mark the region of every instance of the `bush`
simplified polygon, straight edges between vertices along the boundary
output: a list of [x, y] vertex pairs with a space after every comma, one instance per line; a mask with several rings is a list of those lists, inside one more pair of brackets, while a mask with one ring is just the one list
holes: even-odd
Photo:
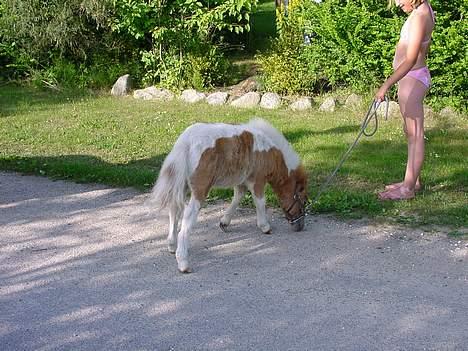
[[139, 44], [142, 61], [146, 72], [144, 81], [174, 88], [196, 87], [200, 88], [207, 87], [219, 82], [223, 77], [222, 70], [227, 66], [219, 47], [219, 33], [225, 30], [236, 33], [242, 33], [249, 29], [249, 15], [258, 0], [219, 0], [211, 1], [189, 0], [175, 0], [167, 2], [149, 2], [145, 0], [117, 0], [115, 4], [115, 15], [112, 26], [116, 32], [133, 37]]
[[[258, 57], [263, 70], [262, 74], [266, 88], [273, 91], [300, 94], [347, 87], [360, 92], [368, 92], [373, 89], [392, 73], [392, 62], [395, 44], [398, 40], [399, 30], [406, 17], [397, 14], [397, 9], [387, 10], [383, 1], [369, 0], [352, 1], [328, 0], [318, 4], [313, 1], [291, 0], [287, 17], [278, 11], [278, 20], [279, 36], [275, 41], [271, 51]], [[466, 17], [468, 7], [465, 0], [452, 1], [449, 5], [442, 1], [435, 0], [431, 2], [437, 14], [436, 25], [428, 63], [433, 76], [433, 84], [429, 98], [436, 104], [442, 101], [448, 101], [458, 109], [466, 109], [468, 87], [467, 82], [468, 45], [466, 39], [468, 32]]]
[[241, 33], [249, 29], [249, 15], [258, 0], [184, 0], [162, 1], [130, 0], [50, 0], [45, 7], [43, 0], [0, 0], [0, 76], [7, 78], [28, 78], [36, 84], [54, 87], [72, 85], [94, 87], [116, 79], [115, 74], [137, 72], [136, 81], [141, 78], [144, 82], [174, 88], [194, 87], [205, 88], [224, 81], [227, 64], [219, 47], [222, 36], [216, 35], [224, 31]]
[[112, 33], [109, 22], [111, 1], [83, 0], [51, 0], [46, 7], [41, 0], [2, 0], [0, 8], [0, 53], [1, 77], [9, 79], [25, 79], [37, 86], [58, 88], [63, 87], [97, 87], [116, 79], [115, 73], [125, 73], [126, 69], [122, 69], [123, 64], [132, 67], [135, 60], [131, 43], [119, 38]]

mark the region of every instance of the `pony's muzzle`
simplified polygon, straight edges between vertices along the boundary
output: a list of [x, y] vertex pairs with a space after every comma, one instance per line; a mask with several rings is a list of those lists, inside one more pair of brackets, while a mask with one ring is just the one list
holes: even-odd
[[295, 232], [298, 232], [303, 230], [305, 225], [305, 220], [304, 216], [303, 216], [298, 219], [292, 222], [291, 223], [292, 230]]

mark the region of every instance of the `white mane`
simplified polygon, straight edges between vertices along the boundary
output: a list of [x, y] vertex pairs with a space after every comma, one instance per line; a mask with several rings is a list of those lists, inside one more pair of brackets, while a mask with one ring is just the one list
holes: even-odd
[[247, 126], [251, 127], [255, 129], [259, 130], [265, 134], [283, 154], [285, 161], [287, 167], [289, 171], [296, 169], [300, 163], [300, 159], [299, 157], [282, 133], [281, 133], [270, 124], [264, 120], [260, 118], [256, 118], [248, 122]]

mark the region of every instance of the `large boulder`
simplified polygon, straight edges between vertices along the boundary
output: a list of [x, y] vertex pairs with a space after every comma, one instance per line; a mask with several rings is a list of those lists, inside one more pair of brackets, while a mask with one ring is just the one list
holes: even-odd
[[225, 105], [228, 100], [229, 94], [226, 92], [216, 92], [209, 94], [207, 98], [206, 99], [208, 104], [213, 105]]
[[197, 90], [191, 89], [187, 89], [182, 92], [180, 99], [183, 101], [190, 103], [194, 103], [199, 102], [205, 99], [206, 97], [206, 95], [204, 93], [196, 91]]
[[322, 103], [319, 108], [319, 111], [326, 112], [333, 112], [335, 111], [336, 103], [336, 99], [333, 97], [327, 97]]
[[143, 89], [135, 90], [133, 96], [137, 99], [150, 100], [154, 100], [169, 101], [174, 99], [174, 94], [168, 90], [167, 89], [157, 88], [153, 86]]
[[258, 80], [259, 79], [255, 76], [248, 78], [233, 86], [232, 86], [228, 89], [229, 95], [233, 97], [237, 97], [245, 95], [247, 93], [251, 92], [260, 91], [261, 89], [261, 85]]
[[128, 94], [131, 89], [132, 82], [131, 78], [129, 74], [126, 74], [126, 75], [119, 77], [115, 83], [114, 84], [111, 91], [111, 95], [116, 96], [124, 96], [128, 95]]
[[303, 97], [298, 99], [289, 106], [290, 109], [294, 111], [302, 111], [310, 109], [312, 106], [312, 99], [309, 97]]
[[449, 107], [445, 107], [438, 113], [442, 116], [448, 117], [452, 117], [457, 115], [457, 113], [453, 108]]
[[231, 102], [231, 105], [235, 107], [246, 108], [251, 108], [256, 106], [259, 104], [261, 97], [259, 93], [255, 92], [250, 92], [243, 95], [237, 99]]
[[363, 100], [362, 96], [352, 93], [346, 98], [345, 103], [345, 107], [352, 109], [354, 109], [358, 108], [362, 105], [363, 101]]
[[260, 107], [268, 109], [275, 109], [281, 106], [281, 98], [277, 93], [273, 93], [269, 92], [270, 93], [265, 93], [262, 97], [260, 103]]
[[[396, 117], [400, 116], [400, 110], [399, 105], [397, 102], [393, 101], [389, 101], [388, 106], [388, 116], [391, 116]], [[378, 116], [382, 116], [384, 117], [386, 112], [387, 106], [386, 108], [387, 104], [385, 101], [381, 102], [377, 109], [377, 114]]]

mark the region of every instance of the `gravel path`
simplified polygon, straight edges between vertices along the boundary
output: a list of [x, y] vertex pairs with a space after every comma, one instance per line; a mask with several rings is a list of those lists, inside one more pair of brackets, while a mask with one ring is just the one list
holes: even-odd
[[150, 213], [142, 204], [147, 196], [130, 189], [116, 189], [103, 186], [78, 184], [10, 173], [0, 173], [0, 350], [174, 350], [468, 350], [468, 248], [466, 242], [449, 239], [447, 235], [367, 223], [363, 221], [346, 223], [327, 216], [308, 217], [305, 232], [291, 233], [279, 213], [272, 212], [273, 235], [263, 235], [255, 226], [254, 213], [249, 209], [240, 209], [228, 232], [224, 234], [217, 225], [225, 203], [203, 207], [192, 239], [191, 262], [194, 272], [186, 275], [178, 273], [175, 257], [167, 252], [165, 240], [168, 223], [166, 216]]

